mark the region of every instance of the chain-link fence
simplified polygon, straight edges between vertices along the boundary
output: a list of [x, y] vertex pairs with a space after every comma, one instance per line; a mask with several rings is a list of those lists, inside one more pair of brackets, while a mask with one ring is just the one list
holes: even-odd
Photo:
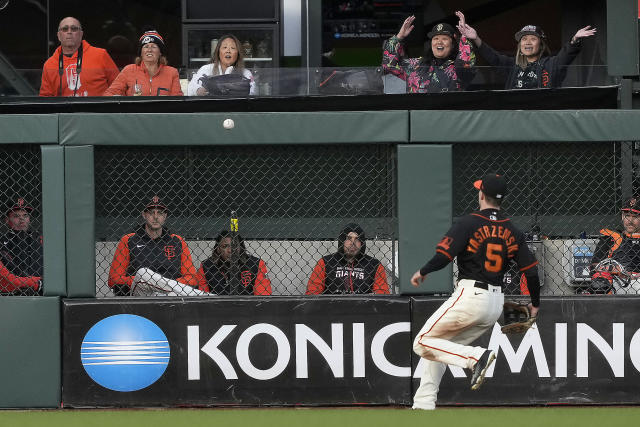
[[[116, 295], [195, 295], [204, 292], [217, 294], [294, 295], [321, 293], [395, 293], [397, 284], [396, 151], [394, 145], [363, 145], [164, 147], [95, 147], [96, 207], [96, 295], [101, 298]], [[354, 227], [344, 230], [349, 223], [358, 223], [364, 233]]]
[[[597, 265], [599, 261], [609, 258], [619, 261], [629, 273], [640, 272], [640, 233], [640, 221], [632, 210], [625, 224], [621, 216], [621, 209], [638, 188], [638, 167], [636, 147], [630, 142], [602, 143], [512, 143], [454, 144], [454, 216], [459, 217], [478, 208], [477, 191], [472, 188], [470, 179], [491, 171], [507, 176], [510, 192], [503, 204], [504, 211], [528, 237], [528, 241], [538, 260], [543, 295], [600, 294], [640, 294], [640, 282], [632, 275], [620, 274], [620, 265]], [[507, 294], [516, 295], [527, 293], [526, 283], [521, 283], [521, 275], [513, 265], [503, 280]]]
[[0, 234], [0, 295], [42, 295], [43, 256], [41, 230], [41, 162], [40, 147], [36, 145], [0, 145], [0, 205], [3, 217]]

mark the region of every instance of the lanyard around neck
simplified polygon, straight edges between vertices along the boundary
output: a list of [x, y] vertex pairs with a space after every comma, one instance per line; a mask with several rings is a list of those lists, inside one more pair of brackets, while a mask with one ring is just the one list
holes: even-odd
[[[78, 85], [79, 77], [81, 72], [83, 55], [83, 47], [81, 43], [77, 52], [76, 77], [75, 85], [73, 95], [75, 98]], [[60, 81], [59, 92], [59, 96], [62, 96], [62, 79], [64, 68], [64, 55], [61, 48], [59, 56], [59, 73]]]

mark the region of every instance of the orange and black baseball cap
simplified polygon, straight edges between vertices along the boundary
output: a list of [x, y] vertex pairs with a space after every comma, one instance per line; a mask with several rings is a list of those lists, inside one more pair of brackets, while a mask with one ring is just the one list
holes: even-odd
[[145, 206], [144, 211], [147, 211], [151, 209], [159, 209], [161, 210], [168, 211], [168, 208], [163, 204], [158, 196], [153, 196], [149, 203]]
[[33, 208], [30, 206], [28, 204], [23, 198], [18, 198], [14, 204], [7, 209], [6, 214], [8, 216], [11, 212], [19, 210], [23, 210], [29, 213], [33, 212]]
[[491, 173], [486, 175], [481, 179], [474, 182], [474, 188], [482, 191], [486, 195], [493, 198], [498, 199], [503, 199], [508, 193], [506, 181], [504, 177], [495, 173]]
[[621, 209], [622, 212], [626, 212], [631, 213], [640, 214], [640, 198], [634, 196], [630, 198], [623, 204], [623, 205]]

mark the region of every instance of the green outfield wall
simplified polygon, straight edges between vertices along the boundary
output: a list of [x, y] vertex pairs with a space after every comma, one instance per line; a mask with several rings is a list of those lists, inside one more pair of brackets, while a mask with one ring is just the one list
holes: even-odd
[[[550, 111], [381, 111], [289, 113], [107, 114], [0, 115], [0, 146], [39, 145], [41, 154], [42, 222], [44, 245], [45, 297], [0, 297], [2, 362], [1, 375], [7, 382], [0, 395], [0, 407], [57, 407], [60, 403], [60, 335], [59, 298], [95, 297], [95, 213], [94, 146], [149, 146], [162, 150], [168, 146], [227, 146], [248, 147], [262, 145], [317, 145], [385, 144], [393, 147], [392, 153], [396, 166], [397, 240], [399, 244], [399, 289], [402, 294], [417, 293], [409, 284], [409, 278], [430, 256], [438, 239], [450, 226], [454, 215], [454, 182], [463, 178], [454, 176], [454, 143], [503, 143], [508, 144], [543, 143], [597, 144], [640, 140], [640, 111], [604, 110]], [[450, 292], [451, 270], [435, 274], [424, 292], [435, 294]], [[221, 123], [229, 117], [235, 121], [234, 129], [225, 129]], [[462, 177], [471, 182], [476, 176]]]

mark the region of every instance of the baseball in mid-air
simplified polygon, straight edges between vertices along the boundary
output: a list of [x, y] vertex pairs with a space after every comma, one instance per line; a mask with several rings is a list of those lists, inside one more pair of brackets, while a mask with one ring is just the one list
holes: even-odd
[[228, 130], [233, 129], [235, 125], [234, 121], [231, 119], [225, 119], [223, 122], [223, 127]]

